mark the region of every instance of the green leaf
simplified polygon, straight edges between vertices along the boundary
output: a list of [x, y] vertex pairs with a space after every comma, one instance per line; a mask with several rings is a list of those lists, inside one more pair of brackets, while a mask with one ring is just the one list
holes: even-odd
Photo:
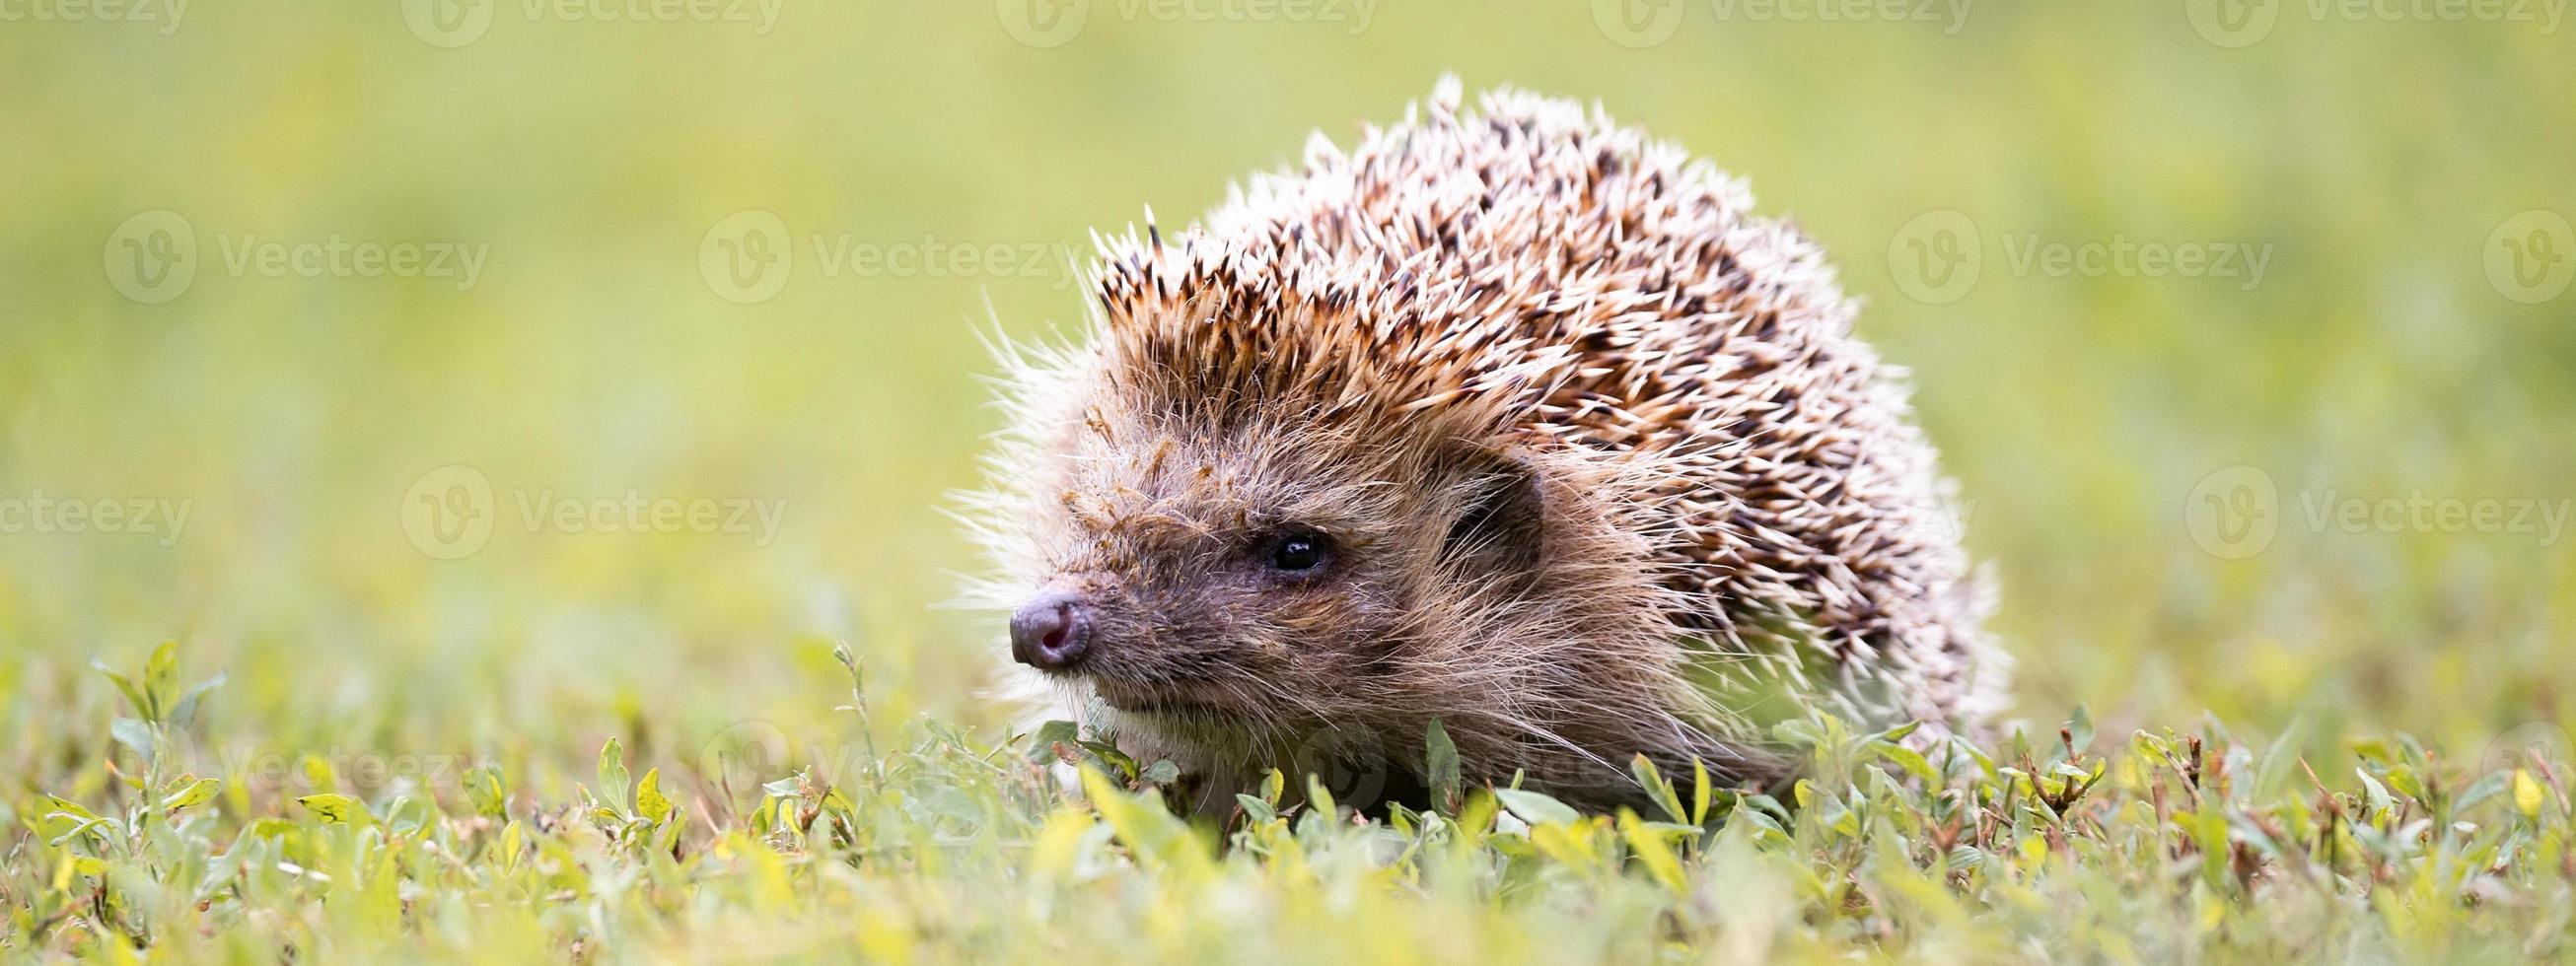
[[105, 842], [110, 832], [116, 829], [115, 823], [103, 818], [80, 819], [64, 812], [55, 812], [38, 822], [38, 831], [47, 837], [47, 845], [54, 847], [61, 847], [80, 836], [86, 834]]
[[2420, 801], [2427, 797], [2427, 790], [2412, 767], [2401, 766], [2391, 769], [2387, 774], [2386, 781], [2389, 787], [2398, 793]]
[[518, 859], [522, 852], [522, 829], [519, 823], [514, 820], [506, 823], [499, 845], [502, 868], [505, 873], [514, 870]]
[[310, 811], [323, 822], [333, 824], [346, 824], [353, 818], [367, 815], [363, 806], [351, 797], [334, 793], [323, 793], [299, 797], [296, 802]]
[[2367, 806], [2372, 815], [2384, 815], [2394, 810], [2394, 802], [2389, 792], [2384, 786], [2365, 770], [2356, 768], [2356, 773], [2365, 785]]
[[1922, 721], [1908, 721], [1907, 722], [1870, 735], [1863, 741], [1863, 745], [1878, 745], [1899, 744], [1922, 728]]
[[110, 679], [118, 688], [137, 715], [149, 718], [151, 710], [144, 693], [130, 678], [112, 669], [101, 658], [93, 657], [90, 664], [93, 668]]
[[1427, 726], [1425, 741], [1426, 763], [1426, 777], [1435, 804], [1440, 810], [1454, 814], [1459, 806], [1462, 782], [1460, 761], [1454, 743], [1436, 716]]
[[2484, 775], [2458, 795], [2453, 804], [2454, 813], [2464, 813], [2486, 800], [2506, 793], [2514, 783], [2514, 773], [2499, 771]]
[[176, 641], [165, 641], [154, 649], [147, 662], [143, 689], [152, 709], [151, 718], [156, 721], [162, 720], [162, 712], [167, 706], [163, 700], [176, 694]]
[[1187, 875], [1203, 874], [1212, 867], [1213, 858], [1187, 825], [1168, 813], [1155, 795], [1130, 796], [1116, 785], [1114, 780], [1091, 768], [1082, 768], [1079, 772], [1086, 797], [1117, 837], [1129, 847], [1140, 861], [1159, 864]]
[[603, 745], [598, 757], [597, 772], [600, 796], [604, 802], [622, 805], [627, 801], [631, 788], [631, 779], [623, 759], [622, 744], [613, 736]]
[[1503, 806], [1516, 817], [1533, 826], [1557, 823], [1571, 823], [1580, 821], [1580, 812], [1550, 796], [1534, 791], [1507, 788], [1494, 791]]
[[197, 780], [180, 790], [166, 797], [161, 801], [160, 806], [165, 812], [191, 807], [211, 799], [223, 786], [218, 779], [207, 778]]
[[2298, 759], [2297, 751], [2305, 730], [2303, 717], [2294, 717], [2266, 751], [2257, 769], [2251, 791], [2257, 798], [2269, 798], [2284, 787]]
[[1091, 753], [1098, 761], [1115, 770], [1120, 780], [1133, 783], [1137, 778], [1141, 769], [1135, 759], [1111, 743], [1103, 741], [1082, 741], [1078, 746]]
[[47, 795], [43, 797], [45, 807], [52, 812], [67, 814], [84, 821], [96, 821], [101, 818], [79, 804], [57, 796]]
[[1236, 798], [1239, 807], [1244, 811], [1250, 824], [1261, 825], [1275, 820], [1276, 814], [1271, 804], [1247, 794], [1237, 793]]
[[1705, 825], [1707, 816], [1713, 802], [1712, 781], [1704, 762], [1695, 756], [1693, 760], [1694, 778], [1694, 798], [1690, 820], [1692, 825]]
[[1631, 765], [1632, 776], [1644, 787], [1648, 794], [1665, 813], [1676, 822], [1686, 822], [1689, 818], [1689, 812], [1683, 805], [1674, 786], [1662, 776], [1651, 760], [1641, 753], [1632, 758]]
[[635, 806], [637, 813], [658, 825], [673, 812], [673, 805], [658, 789], [658, 767], [647, 771], [637, 788]]
[[1306, 776], [1307, 782], [1307, 800], [1309, 807], [1318, 812], [1329, 816], [1337, 813], [1337, 806], [1334, 799], [1315, 774], [1310, 773]]
[[214, 677], [193, 686], [176, 702], [168, 716], [167, 722], [174, 726], [186, 726], [192, 722], [205, 694], [223, 686], [227, 681], [227, 675], [219, 672]]
[[499, 819], [505, 815], [508, 798], [508, 789], [500, 769], [492, 762], [485, 762], [468, 771], [464, 784], [464, 790], [471, 805], [478, 815]]
[[1686, 895], [1689, 891], [1688, 879], [1680, 858], [1673, 850], [1667, 837], [1639, 820], [1633, 812], [1622, 809], [1617, 820], [1618, 827], [1632, 854], [1647, 870], [1654, 879], [1676, 895]]
[[1908, 772], [1928, 782], [1938, 780], [1938, 772], [1921, 753], [1900, 744], [1884, 744], [1874, 747], [1873, 754], [1895, 763]]
[[110, 736], [118, 744], [126, 748], [147, 764], [156, 759], [159, 737], [150, 723], [141, 719], [117, 717], [110, 721]]

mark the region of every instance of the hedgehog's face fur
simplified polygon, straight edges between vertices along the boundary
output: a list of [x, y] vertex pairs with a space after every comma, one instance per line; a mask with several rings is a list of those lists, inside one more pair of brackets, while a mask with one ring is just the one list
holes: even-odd
[[1544, 491], [1527, 464], [1464, 444], [1421, 456], [1264, 417], [1207, 422], [1115, 425], [1095, 418], [1057, 464], [1061, 486], [1038, 528], [1045, 575], [1031, 606], [1073, 611], [1045, 621], [1046, 629], [1079, 634], [1077, 655], [1019, 655], [1051, 675], [1082, 685], [1135, 726], [1182, 730], [1220, 728], [1261, 741], [1295, 740], [1314, 729], [1370, 719], [1409, 695], [1411, 663], [1459, 648], [1460, 608], [1510, 609], [1541, 573], [1547, 541]]

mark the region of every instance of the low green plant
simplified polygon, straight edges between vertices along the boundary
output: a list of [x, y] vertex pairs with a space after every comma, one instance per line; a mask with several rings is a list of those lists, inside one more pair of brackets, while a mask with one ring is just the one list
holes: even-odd
[[[303, 760], [306, 795], [254, 797], [242, 777], [188, 774], [176, 746], [217, 680], [180, 689], [174, 648], [161, 647], [135, 678], [107, 671], [132, 714], [105, 723], [116, 747], [93, 794], [21, 794], [0, 880], [0, 947], [16, 957], [140, 960], [829, 958], [988, 962], [1040, 957], [1153, 961], [1897, 961], [2518, 960], [2576, 956], [2576, 871], [2566, 762], [2527, 757], [2472, 775], [2406, 738], [2354, 741], [2351, 774], [2319, 775], [2283, 739], [2258, 748], [2213, 722], [2099, 743], [2081, 711], [2044, 746], [1925, 740], [1908, 727], [1860, 735], [1826, 719], [1784, 724], [1777, 737], [1803, 746], [1815, 766], [1782, 798], [1633, 764], [1651, 809], [1587, 815], [1531, 789], [1458, 787], [1438, 733], [1430, 743], [1436, 809], [1364, 818], [1312, 781], [1298, 798], [1275, 771], [1222, 828], [1183, 820], [1161, 801], [1162, 763], [1137, 764], [1061, 725], [996, 745], [923, 718], [904, 745], [830, 777], [811, 766], [761, 788], [748, 807], [673, 794], [663, 766], [632, 761], [618, 740], [600, 749], [595, 778], [561, 801], [538, 801], [490, 764], [465, 771], [451, 794], [396, 789], [368, 798], [317, 757]], [[845, 706], [865, 734], [866, 704]]]

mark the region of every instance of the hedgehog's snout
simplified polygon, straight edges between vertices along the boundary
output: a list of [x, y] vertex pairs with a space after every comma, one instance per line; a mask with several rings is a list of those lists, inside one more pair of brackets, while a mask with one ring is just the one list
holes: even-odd
[[1048, 672], [1070, 671], [1089, 653], [1093, 622], [1093, 605], [1085, 595], [1068, 589], [1050, 588], [1039, 593], [1018, 608], [1009, 622], [1014, 660]]

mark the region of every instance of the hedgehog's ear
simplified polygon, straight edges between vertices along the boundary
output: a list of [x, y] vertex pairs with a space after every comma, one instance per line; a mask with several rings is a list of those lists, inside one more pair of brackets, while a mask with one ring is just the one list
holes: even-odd
[[1526, 589], [1542, 560], [1546, 515], [1544, 484], [1535, 465], [1523, 456], [1483, 451], [1462, 462], [1463, 473], [1459, 478], [1460, 510], [1453, 519], [1442, 544], [1442, 558], [1472, 576], [1491, 577], [1516, 590]]

